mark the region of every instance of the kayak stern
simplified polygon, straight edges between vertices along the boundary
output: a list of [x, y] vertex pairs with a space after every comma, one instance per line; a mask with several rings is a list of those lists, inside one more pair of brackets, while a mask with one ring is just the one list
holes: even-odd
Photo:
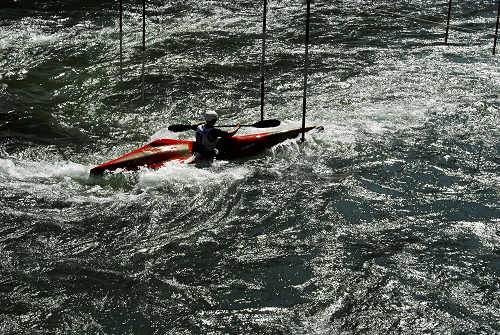
[[109, 162], [100, 165], [91, 169], [90, 172], [91, 175], [98, 175], [102, 174], [106, 171], [113, 171], [118, 169], [131, 170], [137, 170], [141, 167], [156, 168], [162, 166], [165, 161], [177, 161], [181, 164], [192, 155], [192, 141], [185, 141], [165, 139], [160, 139]]

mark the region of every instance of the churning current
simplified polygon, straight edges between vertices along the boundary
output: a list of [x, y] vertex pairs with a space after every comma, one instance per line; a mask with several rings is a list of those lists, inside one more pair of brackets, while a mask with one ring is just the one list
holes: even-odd
[[119, 171], [96, 178], [89, 177], [90, 169], [161, 138], [193, 140], [194, 132], [170, 132], [168, 125], [198, 123], [205, 111], [216, 110], [222, 124], [252, 124], [260, 119], [260, 68], [265, 76], [265, 118], [281, 120], [280, 127], [269, 129], [242, 128], [238, 135], [301, 127], [303, 101], [306, 1], [270, 0], [267, 5], [265, 56], [262, 66], [263, 1], [146, 1], [144, 51], [142, 1], [123, 0], [122, 36], [120, 32], [120, 1], [1, 1], [0, 14], [0, 334], [500, 334], [500, 228], [499, 193], [500, 55], [492, 52], [499, 1], [453, 1], [447, 43], [445, 38], [449, 1], [313, 1], [311, 5], [306, 123], [326, 128], [306, 134], [306, 140], [291, 139], [255, 156], [229, 161], [220, 160], [203, 167], [170, 164], [155, 170]]

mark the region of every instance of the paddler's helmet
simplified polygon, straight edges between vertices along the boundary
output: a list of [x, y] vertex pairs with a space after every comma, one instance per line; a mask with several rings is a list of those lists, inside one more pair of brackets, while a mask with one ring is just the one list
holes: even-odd
[[205, 112], [204, 117], [206, 122], [216, 122], [218, 119], [218, 114], [214, 111], [207, 111], [209, 112]]

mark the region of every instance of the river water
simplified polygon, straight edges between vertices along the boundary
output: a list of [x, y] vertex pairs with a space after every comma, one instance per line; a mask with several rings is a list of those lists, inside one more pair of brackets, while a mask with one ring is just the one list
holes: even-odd
[[[492, 55], [498, 1], [462, 1], [453, 4], [448, 45], [444, 44], [448, 1], [313, 1], [311, 8], [310, 64], [308, 82], [307, 125], [323, 125], [326, 130], [307, 134], [305, 143], [293, 139], [257, 156], [235, 161], [217, 161], [209, 167], [166, 166], [157, 170], [111, 173], [100, 179], [89, 178], [89, 169], [159, 138], [192, 139], [193, 133], [173, 133], [166, 130], [169, 124], [198, 121], [205, 110], [217, 110], [223, 123], [252, 123], [259, 120], [262, 1], [147, 1], [146, 52], [142, 52], [142, 2], [124, 1], [123, 53], [120, 58], [118, 1], [1, 1], [0, 10], [0, 330], [1, 334], [312, 334], [405, 333], [491, 334], [500, 332], [500, 226], [499, 193], [500, 55]], [[300, 126], [302, 109], [305, 15], [305, 1], [271, 0], [268, 7], [266, 55], [266, 118], [281, 120], [280, 130]], [[263, 131], [246, 127], [241, 135]]]

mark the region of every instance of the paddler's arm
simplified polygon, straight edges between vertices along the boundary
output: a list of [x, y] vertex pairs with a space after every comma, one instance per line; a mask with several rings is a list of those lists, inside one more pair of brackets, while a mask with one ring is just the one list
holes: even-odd
[[239, 129], [240, 129], [241, 125], [239, 122], [234, 129], [230, 131], [226, 132], [228, 133], [228, 136], [232, 136], [236, 134]]
[[201, 125], [207, 123], [204, 121], [194, 124], [192, 124], [190, 129], [196, 131], [197, 127]]

